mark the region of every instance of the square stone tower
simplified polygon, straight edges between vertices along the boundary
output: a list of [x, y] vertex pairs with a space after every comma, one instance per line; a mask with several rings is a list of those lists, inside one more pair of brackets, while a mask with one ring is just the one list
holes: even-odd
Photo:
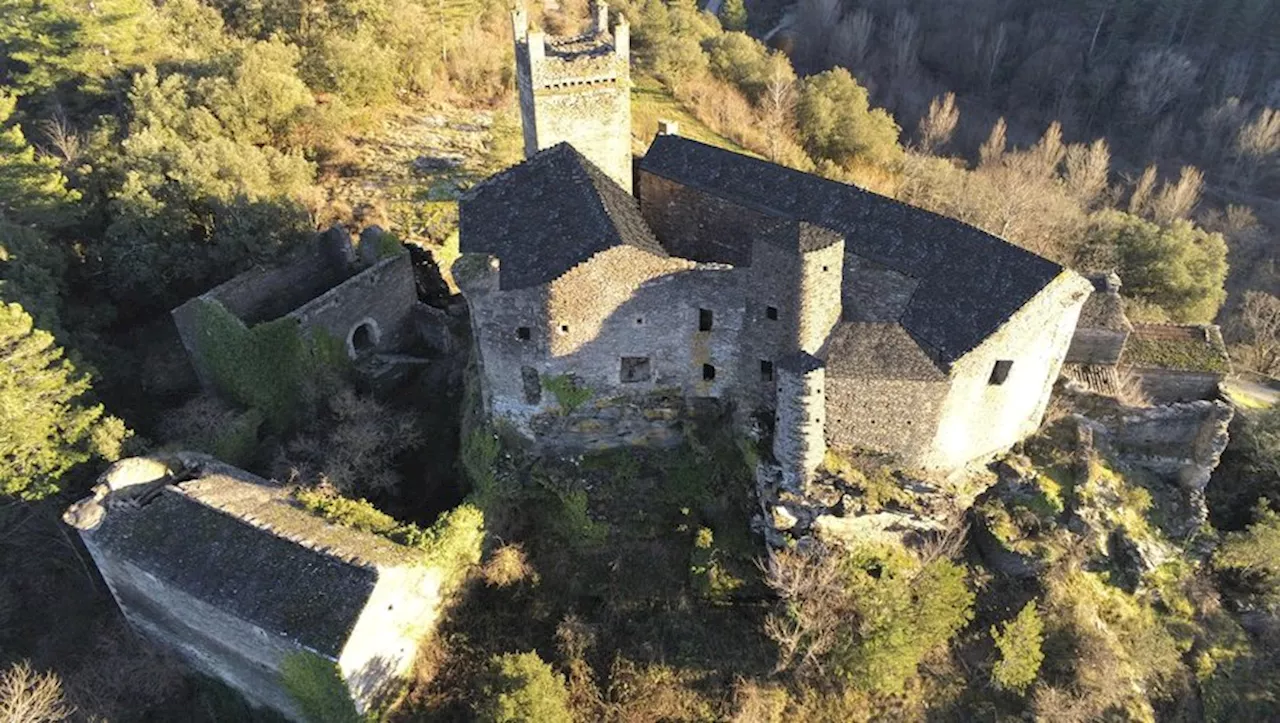
[[519, 5], [512, 13], [517, 79], [526, 158], [561, 142], [568, 142], [628, 191], [632, 189], [630, 88], [629, 69], [630, 48], [629, 25], [621, 15], [612, 33], [608, 27], [608, 6], [598, 1], [593, 10], [593, 22], [589, 32], [575, 37], [550, 37], [529, 29], [526, 11]]

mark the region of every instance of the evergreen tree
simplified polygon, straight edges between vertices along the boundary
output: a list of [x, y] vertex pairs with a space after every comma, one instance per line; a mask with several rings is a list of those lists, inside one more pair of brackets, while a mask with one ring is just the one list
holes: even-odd
[[90, 405], [82, 398], [90, 389], [89, 379], [75, 371], [49, 333], [34, 328], [31, 317], [16, 303], [0, 307], [0, 460], [0, 495], [27, 500], [35, 500], [57, 492], [60, 481], [73, 467], [96, 456], [110, 460], [118, 457], [127, 432], [120, 420], [105, 415], [101, 405]]
[[721, 6], [719, 16], [725, 29], [732, 31], [744, 31], [747, 26], [748, 16], [746, 7], [743, 0], [725, 0]]

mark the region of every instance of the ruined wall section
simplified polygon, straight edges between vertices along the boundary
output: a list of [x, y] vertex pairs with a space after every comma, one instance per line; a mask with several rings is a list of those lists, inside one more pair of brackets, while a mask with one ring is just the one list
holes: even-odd
[[1147, 367], [1130, 367], [1130, 373], [1136, 378], [1143, 393], [1154, 403], [1164, 404], [1214, 399], [1221, 395], [1220, 385], [1224, 377], [1221, 373]]
[[[684, 398], [727, 398], [733, 396], [739, 336], [742, 328], [741, 286], [734, 269], [657, 256], [630, 246], [617, 246], [592, 257], [550, 284], [534, 288], [502, 291], [497, 287], [502, 267], [498, 259], [471, 263], [474, 269], [457, 276], [468, 299], [481, 366], [486, 404], [493, 415], [509, 420], [526, 436], [541, 436], [547, 445], [593, 449], [605, 445], [605, 429], [612, 429], [617, 444], [644, 438], [655, 429], [665, 429], [683, 413]], [[587, 401], [567, 416], [549, 386], [566, 380], [590, 392]]]
[[548, 38], [540, 32], [529, 32], [525, 13], [518, 9], [512, 16], [515, 45], [517, 86], [520, 102], [526, 159], [541, 150], [567, 141], [630, 193], [632, 187], [629, 29], [623, 17], [612, 35], [608, 32], [607, 21], [602, 8], [591, 34], [576, 38]]
[[[1092, 287], [1084, 278], [1067, 270], [1056, 278], [983, 343], [953, 365], [951, 389], [943, 405], [935, 442], [913, 462], [923, 467], [956, 468], [969, 461], [1002, 451], [1038, 429], [1073, 335], [1080, 309]], [[997, 363], [1010, 363], [1003, 373], [997, 372]]]
[[1094, 365], [1115, 365], [1119, 363], [1129, 332], [1104, 329], [1094, 329], [1078, 328], [1075, 333], [1066, 358], [1066, 363]]
[[[351, 358], [366, 351], [379, 351], [401, 348], [413, 335], [411, 316], [417, 297], [411, 258], [407, 251], [398, 251], [290, 312], [288, 316], [297, 320], [304, 331], [313, 335], [319, 331], [340, 342]], [[360, 348], [362, 342], [356, 338], [359, 331], [371, 343], [370, 347]]]

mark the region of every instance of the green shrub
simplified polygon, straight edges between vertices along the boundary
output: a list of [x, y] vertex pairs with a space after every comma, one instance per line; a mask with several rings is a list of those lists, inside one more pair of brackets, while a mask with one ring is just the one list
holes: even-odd
[[483, 426], [473, 429], [463, 437], [460, 453], [460, 460], [463, 470], [471, 485], [473, 494], [482, 507], [486, 507], [496, 492], [497, 482], [495, 475], [495, 468], [501, 447], [498, 437], [491, 428]]
[[288, 656], [281, 662], [280, 676], [282, 685], [294, 700], [305, 719], [313, 723], [357, 723], [361, 720], [336, 663], [310, 652], [298, 652]]
[[1280, 515], [1262, 504], [1256, 510], [1256, 521], [1245, 530], [1228, 534], [1214, 555], [1213, 562], [1215, 569], [1227, 578], [1232, 587], [1267, 606], [1280, 605]]
[[557, 673], [533, 651], [524, 653], [496, 655], [491, 659], [488, 675], [477, 710], [478, 719], [487, 723], [572, 723], [565, 677]]
[[317, 355], [327, 360], [330, 354], [317, 352], [304, 337], [296, 321], [287, 317], [263, 323], [250, 328], [218, 302], [197, 299], [197, 322], [199, 330], [196, 353], [218, 390], [233, 401], [261, 412], [273, 431], [281, 432], [292, 426], [300, 413], [306, 385], [318, 370]]
[[1044, 655], [1041, 647], [1043, 639], [1043, 624], [1037, 612], [1036, 605], [1033, 600], [1025, 606], [1014, 619], [1004, 623], [1001, 630], [991, 627], [991, 633], [1001, 657], [992, 671], [993, 682], [1000, 688], [1022, 693], [1036, 680]]
[[592, 394], [589, 388], [579, 386], [577, 382], [571, 375], [566, 374], [544, 378], [543, 383], [544, 388], [553, 394], [560, 408], [561, 414], [571, 414], [589, 400]]
[[465, 504], [441, 514], [434, 524], [424, 529], [412, 523], [402, 523], [376, 509], [368, 500], [347, 498], [330, 491], [299, 489], [294, 492], [294, 496], [304, 508], [332, 523], [380, 535], [396, 543], [422, 551], [424, 564], [440, 568], [445, 575], [446, 585], [451, 585], [459, 581], [466, 571], [480, 562], [485, 534], [484, 513], [474, 505]]
[[833, 657], [836, 672], [856, 688], [887, 694], [900, 693], [926, 655], [947, 644], [954, 634], [971, 619], [974, 596], [966, 585], [964, 568], [947, 560], [937, 560], [916, 571], [895, 570], [877, 560], [866, 566], [856, 565], [850, 569], [847, 593], [854, 602], [856, 617], [855, 633], [836, 646]]
[[731, 573], [723, 563], [722, 554], [716, 546], [712, 529], [704, 527], [698, 530], [690, 558], [690, 573], [694, 587], [700, 596], [714, 602], [727, 602], [734, 593], [744, 585], [744, 581]]

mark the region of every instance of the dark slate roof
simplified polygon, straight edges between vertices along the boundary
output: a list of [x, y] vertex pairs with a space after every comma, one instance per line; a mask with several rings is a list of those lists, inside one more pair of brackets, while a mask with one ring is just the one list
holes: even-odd
[[778, 363], [778, 369], [788, 372], [803, 375], [823, 368], [824, 364], [822, 360], [806, 352], [798, 351], [785, 356]]
[[500, 258], [500, 288], [504, 290], [526, 288], [550, 282], [601, 251], [626, 243], [659, 256], [667, 256], [641, 216], [636, 199], [569, 145], [562, 142], [481, 183], [460, 200], [460, 236], [462, 253], [488, 253]]
[[899, 321], [906, 330], [946, 367], [979, 345], [1062, 271], [1060, 266], [969, 225], [851, 186], [673, 135], [659, 135], [640, 164], [641, 169], [763, 212], [818, 224], [845, 234], [847, 251], [922, 281]]
[[91, 540], [112, 556], [122, 558], [189, 595], [274, 634], [284, 635], [322, 654], [337, 657], [376, 583], [376, 570], [347, 563], [284, 538], [201, 503], [173, 486], [140, 507], [121, 505], [110, 509], [100, 525], [88, 533]]
[[889, 379], [916, 381], [946, 381], [947, 375], [940, 370], [919, 343], [897, 323], [869, 322], [842, 322], [832, 331], [827, 348], [827, 373], [829, 377]]

